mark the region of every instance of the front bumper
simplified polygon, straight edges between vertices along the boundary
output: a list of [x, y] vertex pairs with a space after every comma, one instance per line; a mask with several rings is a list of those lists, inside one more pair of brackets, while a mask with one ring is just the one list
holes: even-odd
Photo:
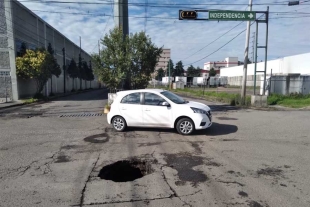
[[212, 124], [212, 116], [210, 112], [206, 113], [208, 114], [203, 114], [195, 113], [193, 117], [193, 120], [195, 125], [195, 129], [198, 130], [209, 128]]

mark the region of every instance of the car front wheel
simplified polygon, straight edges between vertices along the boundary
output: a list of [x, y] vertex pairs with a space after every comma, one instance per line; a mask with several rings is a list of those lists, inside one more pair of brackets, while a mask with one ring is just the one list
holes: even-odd
[[194, 124], [191, 119], [187, 118], [184, 118], [180, 119], [177, 123], [176, 128], [179, 134], [185, 135], [189, 135], [193, 133], [194, 129]]
[[119, 132], [121, 132], [125, 130], [126, 128], [126, 123], [124, 119], [125, 118], [119, 117], [121, 116], [117, 116], [113, 118], [112, 121], [112, 125], [115, 130]]

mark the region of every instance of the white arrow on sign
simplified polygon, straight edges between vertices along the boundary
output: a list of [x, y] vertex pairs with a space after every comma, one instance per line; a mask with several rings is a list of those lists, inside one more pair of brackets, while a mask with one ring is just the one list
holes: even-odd
[[253, 14], [251, 12], [248, 16], [249, 18], [253, 18]]

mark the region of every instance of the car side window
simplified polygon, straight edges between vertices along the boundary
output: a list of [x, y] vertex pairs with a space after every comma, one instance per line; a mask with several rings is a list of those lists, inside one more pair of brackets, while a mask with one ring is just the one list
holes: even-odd
[[129, 94], [122, 98], [121, 103], [126, 104], [140, 104], [140, 93], [132, 93], [130, 94]]
[[144, 104], [147, 105], [160, 105], [164, 102], [166, 101], [166, 100], [159, 96], [155, 94], [151, 93], [145, 93]]

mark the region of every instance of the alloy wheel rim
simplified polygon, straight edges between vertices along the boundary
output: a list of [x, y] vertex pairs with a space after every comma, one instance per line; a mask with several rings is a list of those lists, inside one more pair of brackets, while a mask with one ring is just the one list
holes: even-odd
[[187, 121], [183, 121], [180, 125], [180, 131], [184, 134], [188, 134], [192, 131], [193, 127], [194, 126], [190, 123], [192, 122]]
[[114, 128], [118, 130], [122, 130], [124, 126], [124, 121], [120, 118], [116, 118], [113, 122], [113, 124]]

